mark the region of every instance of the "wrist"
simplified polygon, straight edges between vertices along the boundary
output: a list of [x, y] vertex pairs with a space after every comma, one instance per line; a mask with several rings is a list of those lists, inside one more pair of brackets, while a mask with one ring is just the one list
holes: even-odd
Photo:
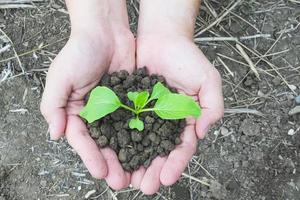
[[188, 0], [190, 1], [182, 0], [166, 0], [162, 1], [158, 0], [141, 0], [140, 5], [140, 13], [139, 22], [138, 37], [145, 37], [153, 35], [158, 35], [167, 37], [172, 36], [179, 36], [188, 38], [192, 40], [193, 39], [195, 22], [198, 12], [200, 0]]
[[88, 0], [90, 1], [79, 0], [73, 1], [75, 0], [66, 0], [66, 2], [69, 13], [71, 24], [71, 34], [88, 33], [94, 32], [95, 34], [99, 34], [103, 32], [109, 27], [109, 14], [110, 10], [108, 0], [101, 0], [103, 1], [95, 0]]

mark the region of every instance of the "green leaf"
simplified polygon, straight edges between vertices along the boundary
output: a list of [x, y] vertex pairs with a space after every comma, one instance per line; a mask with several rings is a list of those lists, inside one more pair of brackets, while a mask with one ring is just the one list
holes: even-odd
[[187, 117], [190, 116], [197, 118], [200, 116], [201, 110], [197, 102], [196, 102], [190, 97], [185, 95], [177, 94], [173, 94], [172, 93], [164, 95], [158, 99], [154, 107], [154, 111], [160, 118], [165, 119], [182, 119]]
[[135, 103], [136, 108], [140, 109], [144, 107], [146, 104], [149, 97], [149, 92], [145, 91], [141, 92], [140, 92], [136, 98]]
[[171, 93], [169, 89], [165, 87], [162, 83], [158, 82], [154, 85], [153, 90], [151, 96], [149, 100], [149, 101], [160, 98], [161, 96]]
[[135, 102], [137, 97], [139, 94], [138, 92], [128, 92], [127, 95], [129, 100], [132, 100], [130, 101]]
[[131, 119], [129, 123], [129, 127], [132, 129], [137, 129], [138, 131], [142, 131], [144, 129], [144, 125], [143, 121], [139, 120], [141, 119], [135, 118], [133, 119]]
[[80, 116], [85, 119], [90, 123], [91, 123], [105, 116], [110, 113], [114, 112], [116, 110], [120, 107], [121, 103], [119, 99], [115, 93], [110, 89], [106, 87], [101, 87], [99, 86], [94, 89], [93, 89], [91, 93], [88, 101], [86, 105], [80, 112]]

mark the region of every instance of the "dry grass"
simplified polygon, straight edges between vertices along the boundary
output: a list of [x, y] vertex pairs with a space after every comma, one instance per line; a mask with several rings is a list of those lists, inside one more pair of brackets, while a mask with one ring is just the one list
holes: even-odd
[[[200, 46], [210, 48], [221, 47], [227, 50], [233, 54], [226, 54], [226, 52], [218, 52], [212, 61], [222, 74], [223, 81], [224, 85], [230, 87], [233, 94], [232, 98], [226, 100], [225, 119], [233, 115], [242, 113], [250, 115], [265, 116], [259, 109], [260, 99], [270, 98], [268, 94], [262, 95], [254, 94], [249, 90], [241, 86], [244, 80], [253, 73], [259, 80], [263, 79], [267, 81], [271, 78], [279, 77], [286, 86], [289, 94], [297, 95], [286, 71], [291, 70], [295, 74], [300, 75], [300, 66], [295, 66], [291, 64], [287, 66], [278, 65], [277, 63], [284, 62], [284, 55], [293, 50], [287, 49], [276, 51], [276, 47], [280, 46], [280, 41], [288, 37], [291, 32], [299, 30], [300, 22], [299, 20], [294, 27], [283, 27], [275, 33], [275, 37], [269, 33], [264, 33], [263, 28], [265, 24], [263, 22], [255, 24], [239, 14], [238, 9], [243, 5], [251, 7], [254, 6], [261, 8], [253, 13], [257, 14], [262, 13], [267, 14], [280, 9], [293, 9], [292, 6], [299, 6], [300, 0], [276, 1], [269, 1], [265, 4], [258, 0], [254, 1], [233, 0], [226, 5], [221, 7], [215, 8], [217, 4], [221, 4], [221, 0], [204, 0], [201, 12], [205, 12], [204, 17], [198, 17], [195, 36], [195, 42]], [[12, 52], [13, 56], [5, 57], [0, 57], [0, 63], [3, 67], [0, 71], [0, 83], [27, 74], [42, 74], [44, 77], [47, 70], [48, 64], [43, 67], [31, 69], [26, 71], [22, 63], [22, 57], [33, 57], [35, 52], [43, 56], [48, 56], [50, 60], [58, 52], [51, 52], [48, 48], [67, 39], [63, 38], [51, 43], [37, 47], [25, 52], [20, 52], [15, 47], [14, 41], [6, 33], [4, 28], [0, 28], [0, 43], [5, 40], [9, 42], [2, 47], [0, 45], [0, 55], [6, 52]], [[188, 170], [182, 174], [182, 179], [189, 179], [189, 188], [192, 198], [199, 185], [209, 188], [211, 180], [219, 180], [215, 176], [198, 161], [201, 157], [195, 155], [190, 162]], [[129, 200], [139, 199], [144, 195], [140, 192], [131, 188], [116, 192], [107, 187], [102, 192], [91, 190], [85, 195], [92, 199], [97, 199], [106, 195], [113, 199], [118, 199], [119, 195], [126, 193], [131, 194]], [[41, 0], [2, 0], [0, 3], [0, 9], [17, 8], [37, 8], [40, 6], [48, 6], [48, 2]], [[240, 25], [250, 27], [251, 33], [246, 32], [242, 35], [236, 35], [224, 24], [229, 24], [229, 28], [234, 22]], [[79, 177], [78, 184], [86, 185], [91, 184], [95, 182], [84, 178], [86, 174], [78, 173], [80, 167], [73, 169], [73, 175]], [[62, 167], [66, 166], [62, 160], [57, 159], [55, 155], [49, 155], [49, 159], [52, 159], [53, 167]], [[154, 197], [154, 199], [169, 199], [165, 196], [170, 196], [170, 190], [167, 187]], [[55, 189], [56, 185], [54, 183], [52, 188], [49, 189], [51, 194], [54, 189], [54, 193], [47, 196], [61, 198], [70, 196], [70, 194], [61, 193], [57, 194]], [[136, 0], [131, 0], [129, 3], [135, 11], [134, 25], [137, 20], [139, 2]], [[233, 81], [239, 72], [236, 67], [230, 66], [232, 65], [246, 69], [248, 72], [245, 76]], [[11, 61], [16, 61], [23, 72], [18, 73], [13, 70], [11, 66]], [[264, 41], [273, 42], [266, 51], [260, 51], [258, 47], [265, 44]], [[48, 141], [51, 145], [58, 146], [61, 144]], [[65, 9], [59, 9], [56, 11], [66, 14]], [[58, 148], [58, 151], [63, 151]]]

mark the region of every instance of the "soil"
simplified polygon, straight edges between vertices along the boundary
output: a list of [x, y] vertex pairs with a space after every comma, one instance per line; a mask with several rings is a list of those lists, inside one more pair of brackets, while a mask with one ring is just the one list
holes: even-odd
[[[198, 42], [199, 47], [221, 74], [223, 82], [223, 89], [226, 111], [223, 119], [214, 126], [204, 140], [199, 141], [198, 151], [188, 164], [185, 173], [175, 185], [168, 187], [162, 186], [157, 194], [150, 196], [143, 195], [140, 191], [128, 188], [118, 192], [107, 187], [105, 181], [92, 178], [77, 155], [65, 140], [54, 142], [49, 139], [48, 128], [39, 111], [39, 105], [43, 89], [46, 72], [51, 62], [66, 42], [70, 32], [70, 24], [63, 0], [35, 1], [36, 8], [0, 9], [0, 27], [12, 40], [27, 75], [22, 75], [17, 59], [7, 59], [15, 55], [12, 48], [0, 54], [0, 200], [56, 199], [85, 199], [85, 195], [92, 192], [88, 199], [146, 200], [151, 199], [194, 200], [202, 199], [207, 200], [225, 199], [236, 200], [272, 200], [276, 199], [299, 200], [300, 194], [300, 114], [289, 115], [289, 111], [299, 105], [300, 85], [300, 29], [299, 22], [300, 4], [296, 1], [280, 0], [276, 1], [262, 0], [243, 1], [211, 28], [197, 38], [239, 37], [269, 34], [271, 35], [239, 41], [253, 51], [258, 52], [261, 58], [246, 49], [244, 49], [257, 68], [260, 75], [260, 80], [252, 73], [246, 61], [238, 52], [233, 41], [208, 41]], [[196, 26], [196, 32], [209, 26], [232, 6], [236, 1], [229, 0], [203, 1]], [[127, 1], [131, 28], [136, 33], [138, 17], [138, 0]], [[0, 49], [9, 43], [0, 32]], [[224, 67], [219, 58], [227, 65], [232, 74]], [[1, 81], [5, 74], [9, 79]], [[209, 186], [202, 184], [204, 180]], [[266, 61], [259, 61], [262, 57]]]
[[[143, 131], [133, 130], [129, 128], [129, 120], [135, 117], [133, 113], [124, 109], [118, 109], [118, 110], [99, 120], [98, 120], [91, 124], [87, 124], [91, 134], [101, 149], [108, 146], [115, 151], [124, 169], [131, 172], [138, 169], [142, 165], [147, 168], [155, 157], [160, 156], [166, 156], [174, 149], [177, 144], [180, 144], [180, 134], [183, 130], [185, 126], [185, 120], [162, 120], [153, 112], [147, 112], [143, 113], [138, 117], [145, 123], [145, 127]], [[133, 107], [133, 103], [128, 99], [127, 94], [129, 92], [135, 92], [148, 91], [151, 95], [153, 87], [157, 82], [161, 82], [172, 91], [176, 93], [176, 90], [167, 86], [164, 77], [157, 75], [149, 75], [146, 67], [138, 69], [131, 74], [126, 71], [115, 72], [111, 74], [105, 74], [98, 85], [101, 86], [105, 86], [113, 90], [124, 104]], [[155, 100], [149, 104], [149, 107], [154, 107]]]

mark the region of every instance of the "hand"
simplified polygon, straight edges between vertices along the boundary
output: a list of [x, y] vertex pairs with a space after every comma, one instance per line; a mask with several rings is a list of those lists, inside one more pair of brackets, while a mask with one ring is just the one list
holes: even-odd
[[143, 167], [133, 173], [131, 179], [131, 183], [135, 188], [139, 188], [146, 194], [152, 194], [158, 191], [161, 183], [167, 186], [174, 184], [180, 177], [196, 150], [197, 144], [197, 135], [201, 140], [208, 131], [210, 126], [223, 116], [223, 101], [220, 76], [218, 72], [207, 59], [189, 37], [179, 35], [177, 36], [161, 36], [155, 35], [138, 36], [137, 47], [137, 67], [147, 66], [150, 73], [159, 74], [164, 76], [170, 86], [174, 87], [180, 92], [191, 96], [198, 101], [202, 109], [202, 114], [200, 118], [196, 120], [192, 119], [187, 119], [187, 125], [181, 137], [182, 143], [166, 157], [157, 157], [146, 171]]
[[[83, 106], [85, 96], [99, 81], [104, 73], [124, 69], [128, 71], [133, 71], [135, 64], [135, 43], [134, 38], [127, 25], [123, 26], [119, 24], [112, 27], [114, 23], [104, 20], [99, 20], [94, 24], [88, 19], [84, 24], [76, 25], [73, 24], [70, 38], [65, 46], [57, 56], [51, 65], [47, 75], [46, 85], [41, 104], [41, 112], [49, 124], [50, 135], [52, 139], [56, 140], [65, 135], [69, 143], [79, 155], [92, 176], [99, 179], [105, 178], [108, 184], [114, 189], [120, 189], [128, 186], [130, 182], [130, 174], [124, 172], [115, 153], [111, 150], [107, 148], [99, 150], [96, 144], [89, 134], [85, 124], [78, 116], [79, 112]], [[72, 10], [78, 10], [76, 6], [81, 3], [69, 1], [69, 8], [71, 20], [76, 21]], [[82, 2], [81, 11], [88, 3]]]

